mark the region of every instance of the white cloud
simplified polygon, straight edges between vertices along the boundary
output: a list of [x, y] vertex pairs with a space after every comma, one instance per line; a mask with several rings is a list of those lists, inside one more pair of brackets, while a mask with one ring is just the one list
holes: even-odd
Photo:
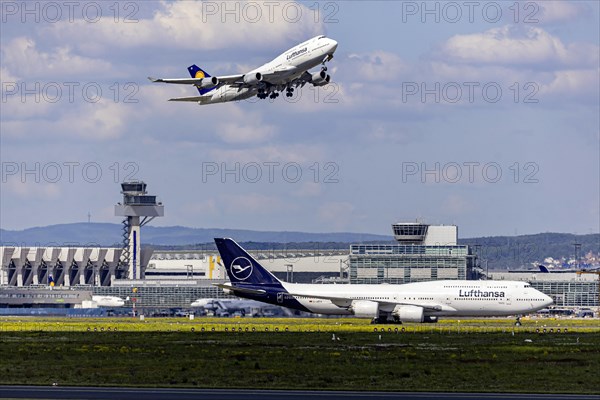
[[[112, 48], [131, 48], [142, 47], [187, 49], [197, 51], [228, 48], [257, 49], [266, 49], [285, 44], [292, 40], [302, 40], [323, 32], [322, 24], [313, 22], [311, 9], [294, 2], [279, 2], [265, 3], [250, 1], [225, 2], [199, 1], [182, 1], [170, 2], [162, 1], [150, 19], [140, 19], [135, 23], [117, 23], [111, 18], [104, 18], [93, 24], [80, 19], [73, 22], [62, 21], [47, 32], [82, 47], [88, 46], [90, 36], [94, 38], [95, 51], [108, 51]], [[293, 10], [299, 10], [300, 19], [296, 22], [296, 14]], [[83, 36], [74, 34], [81, 32], [84, 28], [87, 34]], [[258, 6], [260, 15], [255, 11]]]
[[302, 144], [282, 144], [276, 145], [272, 145], [241, 149], [227, 148], [212, 148], [209, 153], [213, 160], [230, 160], [234, 162], [246, 163], [253, 162], [277, 162], [283, 165], [287, 163], [297, 163], [303, 165], [312, 165], [314, 162], [325, 159], [322, 146]]
[[236, 104], [230, 104], [226, 113], [223, 113], [224, 109], [218, 106], [217, 114], [221, 114], [222, 122], [216, 123], [216, 133], [221, 139], [227, 143], [248, 143], [261, 142], [273, 138], [276, 134], [277, 130], [275, 125], [263, 121], [260, 113], [256, 112], [246, 112]]
[[21, 36], [13, 39], [3, 46], [1, 51], [3, 66], [3, 82], [5, 72], [9, 77], [17, 75], [29, 81], [36, 79], [42, 79], [46, 82], [58, 79], [63, 79], [67, 81], [74, 81], [83, 76], [94, 78], [100, 76], [104, 76], [112, 70], [111, 62], [75, 55], [68, 46], [59, 46], [46, 51], [39, 50], [34, 39]]
[[[43, 138], [51, 140], [57, 140], [61, 138], [78, 138], [88, 140], [99, 141], [117, 138], [121, 136], [126, 125], [126, 120], [131, 120], [129, 110], [123, 104], [115, 103], [102, 98], [98, 103], [81, 103], [63, 107], [55, 115], [52, 110], [56, 110], [57, 103], [51, 106], [34, 103], [36, 106], [40, 106], [42, 110], [36, 119], [28, 119], [26, 111], [19, 114], [20, 119], [2, 121], [2, 134], [8, 137], [16, 137], [31, 140]], [[16, 109], [20, 108], [18, 102], [12, 101]]]
[[493, 28], [482, 33], [451, 36], [441, 47], [442, 55], [445, 60], [451, 60], [459, 62], [478, 63], [497, 65], [537, 65], [542, 68], [550, 68], [554, 65], [596, 65], [598, 61], [598, 46], [584, 43], [565, 44], [558, 38], [538, 27], [531, 27], [521, 30], [513, 26], [509, 25], [497, 28]]
[[555, 0], [553, 1], [542, 1], [533, 3], [535, 6], [539, 7], [539, 15], [538, 11], [530, 6], [525, 5], [522, 14], [523, 18], [529, 16], [534, 19], [538, 20], [542, 24], [546, 24], [560, 22], [571, 22], [576, 19], [577, 19], [589, 11], [587, 6], [584, 4], [571, 1], [561, 1]]
[[587, 69], [585, 70], [566, 70], [556, 71], [553, 75], [553, 79], [547, 83], [542, 84], [540, 88], [540, 94], [543, 95], [547, 94], [555, 96], [576, 96], [587, 95], [595, 97], [597, 102], [598, 90], [600, 83], [600, 69]]
[[[1, 67], [0, 68], [0, 82], [4, 83], [11, 82], [16, 82], [20, 79], [5, 67], [3, 66]], [[4, 86], [3, 85], [2, 90], [4, 90]]]
[[378, 82], [385, 81], [397, 81], [401, 80], [403, 75], [407, 74], [410, 70], [409, 64], [405, 62], [396, 54], [380, 50], [377, 50], [372, 52], [363, 54], [352, 54], [346, 59], [342, 61], [343, 67], [347, 75], [351, 75], [357, 80], [370, 82], [374, 81]]

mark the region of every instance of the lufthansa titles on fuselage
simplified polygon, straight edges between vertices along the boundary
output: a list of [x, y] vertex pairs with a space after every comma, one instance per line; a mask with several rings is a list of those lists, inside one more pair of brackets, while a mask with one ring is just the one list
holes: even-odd
[[469, 291], [464, 291], [460, 288], [458, 296], [461, 297], [473, 298], [486, 297], [486, 298], [490, 297], [497, 298], [501, 297], [505, 297], [505, 292], [501, 291], [502, 292], [496, 291], [484, 291], [477, 289], [478, 290], [473, 289]]
[[288, 55], [286, 59], [289, 60], [291, 60], [290, 59], [305, 53], [307, 52], [307, 47], [303, 47], [305, 48], [295, 51]]

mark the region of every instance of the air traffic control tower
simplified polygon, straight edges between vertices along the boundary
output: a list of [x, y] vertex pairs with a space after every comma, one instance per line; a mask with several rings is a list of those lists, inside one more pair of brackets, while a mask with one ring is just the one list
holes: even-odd
[[121, 257], [121, 263], [127, 266], [127, 277], [130, 279], [143, 279], [142, 272], [140, 267], [141, 263], [141, 239], [140, 235], [141, 227], [152, 221], [156, 217], [160, 217], [164, 216], [164, 207], [161, 203], [156, 201], [156, 196], [148, 195], [146, 191], [147, 184], [142, 181], [130, 181], [121, 184], [123, 197], [123, 201], [115, 206], [115, 215], [126, 217], [123, 221], [123, 251]]

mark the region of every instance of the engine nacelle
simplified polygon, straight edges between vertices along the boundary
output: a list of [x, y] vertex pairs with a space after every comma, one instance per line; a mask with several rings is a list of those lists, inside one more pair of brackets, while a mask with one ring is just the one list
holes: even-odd
[[326, 72], [322, 71], [320, 71], [320, 72], [312, 74], [311, 79], [312, 84], [315, 86], [323, 86], [329, 83], [331, 78]]
[[199, 85], [195, 85], [198, 86], [198, 87], [203, 89], [206, 88], [210, 88], [218, 85], [219, 81], [217, 77], [206, 77], [208, 78], [203, 78]]
[[370, 301], [359, 300], [361, 301], [353, 301], [349, 309], [356, 317], [363, 318], [377, 318], [379, 315], [379, 303]]
[[262, 81], [263, 77], [261, 73], [259, 72], [255, 72], [257, 73], [249, 74], [245, 75], [243, 79], [245, 84], [256, 84], [261, 81]]
[[424, 311], [423, 307], [416, 306], [410, 305], [397, 305], [392, 312], [392, 316], [398, 318], [402, 322], [424, 322]]

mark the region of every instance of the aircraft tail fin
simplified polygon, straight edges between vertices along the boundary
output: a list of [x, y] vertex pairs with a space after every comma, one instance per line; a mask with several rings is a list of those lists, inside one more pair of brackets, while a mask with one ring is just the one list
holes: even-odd
[[268, 285], [282, 288], [281, 282], [273, 274], [267, 270], [232, 239], [228, 238], [214, 238], [215, 242], [222, 259], [225, 268], [232, 284]]
[[[210, 77], [212, 76], [196, 65], [194, 64], [188, 67], [188, 69], [189, 73], [192, 78], [201, 78]], [[214, 87], [207, 88], [203, 88], [197, 87], [198, 92], [199, 91], [200, 95], [203, 95], [208, 92], [214, 89]]]
[[549, 270], [545, 266], [540, 264], [541, 265], [538, 265], [539, 270], [541, 271], [539, 272], [545, 273], [549, 273]]

